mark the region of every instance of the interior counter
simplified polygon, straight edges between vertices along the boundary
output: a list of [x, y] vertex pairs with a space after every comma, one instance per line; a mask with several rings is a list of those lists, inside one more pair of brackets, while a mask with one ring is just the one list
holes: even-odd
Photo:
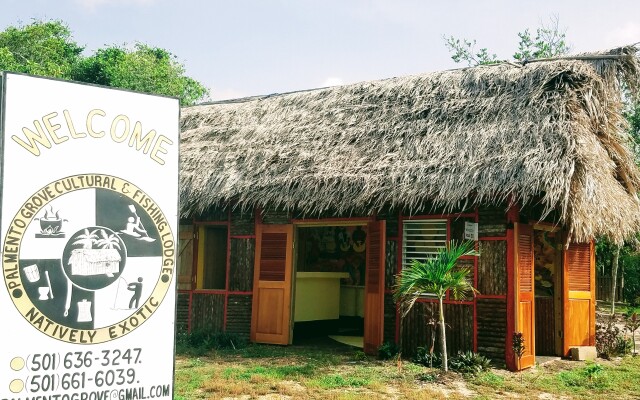
[[340, 279], [349, 277], [349, 274], [345, 272], [297, 272], [296, 276], [294, 322], [339, 319], [340, 311]]

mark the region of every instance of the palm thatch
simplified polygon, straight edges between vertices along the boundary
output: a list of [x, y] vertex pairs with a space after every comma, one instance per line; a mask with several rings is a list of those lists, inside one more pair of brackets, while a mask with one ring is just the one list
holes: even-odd
[[617, 242], [640, 229], [640, 211], [636, 194], [640, 185], [640, 175], [628, 146], [629, 140], [622, 112], [622, 86], [635, 91], [640, 85], [640, 65], [635, 47], [629, 46], [602, 53], [516, 65], [511, 63], [462, 69], [292, 93], [257, 97], [190, 107], [182, 109], [181, 196], [183, 216], [201, 212], [214, 204], [234, 204], [242, 207], [267, 206], [311, 212], [364, 210], [375, 211], [389, 205], [413, 212], [433, 203], [453, 210], [469, 201], [476, 204], [515, 202], [522, 204], [541, 202], [547, 211], [557, 210], [573, 241], [584, 241], [604, 234]]

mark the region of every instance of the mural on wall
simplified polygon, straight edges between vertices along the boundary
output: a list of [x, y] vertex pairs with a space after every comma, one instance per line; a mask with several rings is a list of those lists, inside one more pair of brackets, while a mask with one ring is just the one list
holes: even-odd
[[553, 296], [554, 290], [554, 281], [556, 270], [556, 261], [557, 249], [559, 244], [557, 234], [553, 232], [540, 231], [536, 230], [534, 234], [535, 235], [534, 244], [535, 270], [535, 296]]
[[366, 233], [361, 226], [351, 226], [341, 227], [314, 227], [301, 229], [300, 239], [303, 243], [301, 256], [299, 260], [298, 271], [311, 272], [348, 272], [350, 277], [344, 279], [343, 284], [360, 286], [364, 284], [366, 245]]

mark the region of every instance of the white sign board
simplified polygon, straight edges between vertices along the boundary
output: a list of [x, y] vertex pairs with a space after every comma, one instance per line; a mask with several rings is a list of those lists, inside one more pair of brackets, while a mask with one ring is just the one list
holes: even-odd
[[175, 99], [15, 74], [3, 74], [1, 220], [2, 263], [4, 286], [0, 291], [3, 330], [0, 351], [0, 399], [53, 399], [64, 400], [173, 398], [175, 287], [175, 250], [178, 215], [178, 185], [179, 103]]
[[470, 240], [477, 241], [478, 239], [478, 225], [477, 223], [465, 221], [464, 239], [466, 240]]

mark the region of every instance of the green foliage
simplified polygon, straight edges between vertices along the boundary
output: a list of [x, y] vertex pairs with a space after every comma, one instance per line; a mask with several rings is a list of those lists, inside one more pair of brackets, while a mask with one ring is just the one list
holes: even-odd
[[627, 96], [628, 103], [626, 108], [624, 111], [624, 115], [629, 123], [630, 145], [636, 160], [636, 164], [640, 164], [640, 92], [635, 97], [631, 95]]
[[445, 248], [441, 249], [436, 256], [423, 261], [411, 260], [410, 265], [397, 275], [394, 290], [394, 298], [402, 304], [406, 314], [418, 298], [425, 293], [435, 294], [439, 299], [443, 299], [448, 290], [454, 299], [461, 299], [477, 291], [468, 278], [470, 273], [470, 268], [456, 268], [457, 260], [461, 257], [479, 255], [474, 249], [474, 243], [470, 241], [459, 243], [452, 241]]
[[501, 376], [494, 373], [488, 370], [476, 375], [474, 379], [474, 383], [482, 385], [486, 385], [495, 388], [499, 388], [504, 387], [505, 379]]
[[514, 332], [513, 336], [512, 337], [512, 348], [516, 357], [517, 357], [519, 363], [524, 353], [524, 352], [526, 348], [525, 343], [525, 338], [522, 332]]
[[640, 306], [640, 254], [637, 253], [631, 254], [626, 253], [620, 257], [621, 268], [624, 281], [623, 296], [624, 300], [633, 306]]
[[80, 81], [143, 92], [152, 93], [180, 98], [182, 106], [193, 104], [207, 95], [208, 91], [205, 87], [196, 81], [184, 75], [185, 71], [184, 66], [178, 61], [176, 56], [166, 50], [137, 43], [132, 50], [116, 46], [100, 49], [94, 55], [81, 60], [74, 71], [73, 78]]
[[631, 340], [633, 344], [633, 350], [634, 354], [637, 354], [635, 342], [635, 333], [640, 327], [640, 308], [630, 308], [625, 315], [625, 328], [631, 335]]
[[402, 270], [397, 276], [393, 294], [395, 299], [404, 309], [404, 316], [412, 308], [418, 298], [426, 293], [435, 294], [438, 299], [439, 311], [439, 322], [441, 333], [441, 338], [442, 367], [445, 372], [448, 370], [445, 323], [443, 308], [443, 300], [446, 293], [450, 292], [451, 298], [458, 300], [467, 297], [470, 293], [475, 295], [477, 291], [469, 279], [470, 269], [457, 267], [457, 262], [461, 257], [478, 255], [474, 248], [474, 241], [469, 241], [458, 243], [452, 240], [433, 257], [423, 261], [411, 260], [410, 265]]
[[354, 350], [353, 356], [354, 360], [359, 361], [366, 361], [368, 358], [367, 354], [364, 351], [360, 350], [356, 350], [355, 352]]
[[417, 376], [417, 380], [422, 382], [431, 383], [435, 382], [439, 379], [439, 375], [434, 373], [422, 373]]
[[604, 367], [600, 364], [596, 363], [588, 363], [584, 367], [569, 371], [563, 371], [558, 374], [558, 379], [564, 387], [572, 387], [598, 389], [604, 389], [611, 386], [611, 382]]
[[[522, 62], [533, 59], [554, 57], [568, 53], [570, 50], [566, 42], [566, 33], [559, 28], [559, 21], [557, 17], [551, 17], [549, 25], [543, 25], [536, 29], [535, 37], [533, 38], [528, 28], [518, 34], [519, 40], [518, 49], [513, 55], [514, 60]], [[502, 61], [497, 58], [496, 54], [492, 53], [486, 48], [475, 49], [476, 45], [476, 40], [458, 39], [451, 36], [444, 36], [445, 45], [452, 55], [451, 56], [455, 63], [465, 62], [469, 66], [485, 65], [497, 63]]]
[[189, 105], [208, 97], [208, 89], [195, 80], [185, 75], [184, 65], [179, 62], [176, 56], [166, 50], [138, 43], [131, 49], [115, 46], [99, 49], [93, 55], [86, 57], [82, 54], [84, 47], [78, 45], [72, 38], [72, 33], [66, 24], [58, 20], [45, 21], [35, 20], [29, 24], [9, 27], [0, 34], [0, 70], [31, 74], [78, 81], [167, 96], [178, 97], [182, 105]]
[[205, 354], [214, 349], [218, 350], [223, 349], [239, 349], [245, 347], [247, 344], [246, 340], [234, 334], [223, 332], [212, 332], [205, 330], [197, 330], [190, 332], [179, 330], [176, 335], [176, 354], [201, 355]]
[[247, 368], [228, 368], [224, 370], [222, 376], [227, 379], [231, 379], [245, 381], [249, 381], [256, 376], [262, 376], [277, 379], [287, 379], [311, 376], [313, 375], [315, 369], [313, 365], [308, 363], [303, 365], [281, 365], [259, 366], [254, 366]]
[[457, 63], [466, 62], [468, 66], [483, 65], [492, 64], [500, 62], [497, 58], [496, 54], [489, 53], [488, 48], [482, 48], [478, 50], [475, 49], [476, 44], [476, 40], [468, 41], [470, 40], [464, 39], [460, 40], [451, 36], [444, 36], [445, 45], [452, 54], [451, 58]]
[[66, 24], [59, 20], [45, 21], [35, 20], [31, 23], [26, 25], [12, 26], [0, 33], [0, 69], [9, 71], [54, 77], [65, 79], [70, 79], [73, 67], [81, 57], [84, 48], [78, 45], [72, 38], [72, 34]]
[[369, 385], [370, 382], [369, 379], [356, 377], [344, 377], [341, 375], [331, 374], [322, 376], [311, 382], [309, 386], [315, 386], [326, 389], [333, 389], [351, 387], [363, 387]]
[[[637, 250], [638, 246], [638, 237], [628, 240], [620, 249], [618, 277], [622, 275], [624, 283], [623, 294], [622, 292], [623, 300], [633, 305], [640, 305], [640, 254]], [[604, 276], [611, 276], [612, 267], [611, 264], [612, 256], [616, 245], [604, 238], [602, 238], [596, 242], [596, 264], [597, 274]]]
[[565, 54], [569, 52], [569, 48], [566, 42], [566, 33], [559, 28], [559, 21], [557, 17], [552, 17], [549, 25], [543, 25], [536, 29], [536, 34], [534, 39], [527, 28], [524, 32], [517, 33], [520, 39], [518, 46], [518, 50], [513, 56], [514, 60], [523, 61], [541, 58], [549, 58]]
[[469, 374], [477, 374], [484, 371], [488, 371], [490, 368], [490, 360], [482, 355], [469, 351], [464, 352], [460, 352], [454, 357], [450, 361], [449, 365], [452, 370], [460, 373]]
[[378, 358], [382, 360], [387, 360], [391, 359], [395, 357], [399, 354], [400, 350], [396, 343], [394, 342], [385, 341], [382, 345], [379, 346], [378, 351]]
[[431, 368], [439, 368], [442, 364], [442, 360], [440, 356], [436, 353], [432, 352], [430, 348], [424, 347], [418, 347], [415, 355], [412, 362]]

